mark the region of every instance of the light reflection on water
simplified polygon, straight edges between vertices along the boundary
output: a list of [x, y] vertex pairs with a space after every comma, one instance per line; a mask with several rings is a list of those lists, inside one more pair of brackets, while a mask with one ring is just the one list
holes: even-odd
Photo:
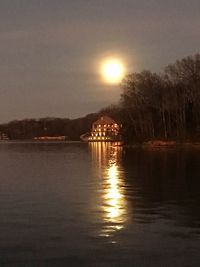
[[164, 265], [169, 266], [184, 267], [188, 266], [199, 267], [200, 258], [199, 254], [200, 240], [200, 186], [199, 171], [200, 155], [199, 150], [184, 150], [180, 149], [162, 151], [122, 148], [114, 144], [102, 143], [8, 143], [0, 144], [0, 198], [0, 266], [25, 266], [34, 267], [53, 266], [91, 266], [108, 267], [124, 266], [128, 267], [137, 266], [151, 267]]
[[102, 187], [100, 199], [100, 206], [103, 223], [99, 235], [106, 237], [112, 237], [112, 243], [116, 242], [113, 235], [118, 231], [124, 228], [126, 222], [128, 218], [127, 216], [128, 212], [127, 202], [125, 198], [124, 185], [124, 178], [122, 168], [120, 164], [122, 149], [117, 143], [111, 143], [97, 142], [93, 143], [90, 143], [90, 147], [92, 156], [93, 164], [95, 164], [98, 170], [98, 174], [102, 180]]

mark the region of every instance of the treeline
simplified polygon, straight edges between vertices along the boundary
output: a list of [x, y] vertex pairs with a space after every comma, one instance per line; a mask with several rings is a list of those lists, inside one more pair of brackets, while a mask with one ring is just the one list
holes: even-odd
[[86, 132], [90, 129], [92, 122], [97, 119], [97, 114], [91, 114], [83, 118], [81, 118], [70, 120], [71, 119], [52, 118], [30, 119], [12, 121], [6, 124], [0, 125], [0, 130], [8, 135], [9, 139], [14, 140], [29, 140], [35, 137], [46, 136], [66, 136], [66, 140], [80, 140], [80, 135]]
[[124, 130], [123, 135], [126, 142], [130, 143], [136, 141], [142, 141], [152, 139], [173, 139], [177, 140], [194, 139], [200, 139], [200, 53], [175, 62], [174, 64], [167, 66], [163, 73], [153, 73], [149, 71], [143, 71], [140, 73], [134, 73], [126, 76], [121, 85], [123, 91], [121, 97], [120, 106], [123, 119]]

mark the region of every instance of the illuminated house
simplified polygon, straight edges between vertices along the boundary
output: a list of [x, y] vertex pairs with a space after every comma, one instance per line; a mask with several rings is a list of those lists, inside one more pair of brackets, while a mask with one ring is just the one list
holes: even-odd
[[120, 132], [119, 134], [120, 129], [120, 125], [116, 123], [113, 119], [107, 116], [102, 116], [102, 117], [93, 123], [92, 126], [91, 132], [82, 136], [81, 137], [82, 140], [91, 142], [96, 141], [120, 141]]
[[9, 140], [8, 136], [4, 133], [0, 132], [0, 141], [5, 140]]

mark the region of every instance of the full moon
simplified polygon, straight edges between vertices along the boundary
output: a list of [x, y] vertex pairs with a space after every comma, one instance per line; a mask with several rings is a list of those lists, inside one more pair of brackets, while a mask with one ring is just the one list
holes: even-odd
[[115, 84], [120, 82], [122, 79], [124, 75], [124, 71], [125, 73], [123, 62], [118, 59], [108, 59], [104, 61], [102, 65], [102, 74], [105, 81], [111, 84]]

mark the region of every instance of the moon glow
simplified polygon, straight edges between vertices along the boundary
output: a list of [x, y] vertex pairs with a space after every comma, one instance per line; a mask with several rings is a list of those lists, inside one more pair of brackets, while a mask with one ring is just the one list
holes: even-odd
[[102, 74], [104, 81], [108, 83], [113, 84], [119, 83], [122, 79], [124, 75], [124, 66], [122, 62], [118, 59], [108, 59], [104, 61], [102, 65]]

